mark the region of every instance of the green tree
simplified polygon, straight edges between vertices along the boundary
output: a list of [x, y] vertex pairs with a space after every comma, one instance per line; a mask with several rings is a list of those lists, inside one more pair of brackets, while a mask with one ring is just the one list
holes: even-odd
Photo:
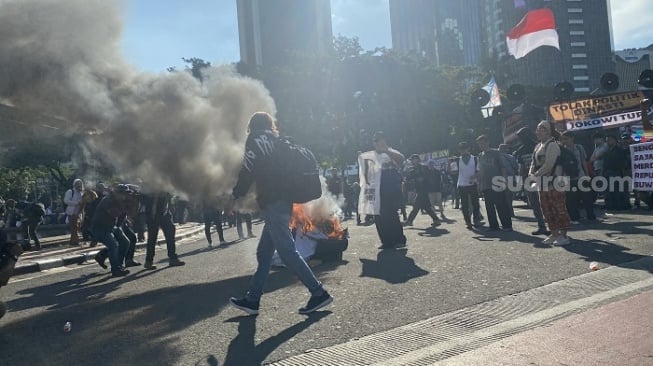
[[[194, 57], [190, 58], [186, 58], [182, 57], [182, 60], [186, 63], [185, 68], [186, 71], [190, 72], [192, 76], [199, 80], [200, 82], [204, 82], [204, 77], [202, 73], [204, 69], [211, 67], [211, 63], [199, 58]], [[167, 70], [169, 72], [177, 72], [176, 67], [168, 67]]]
[[292, 136], [313, 149], [321, 160], [338, 166], [355, 161], [356, 151], [371, 149], [371, 133], [377, 130], [385, 131], [392, 143], [406, 153], [417, 153], [443, 149], [452, 146], [452, 131], [462, 130], [480, 121], [468, 113], [469, 96], [476, 86], [481, 85], [484, 74], [478, 68], [462, 67], [437, 67], [419, 54], [403, 54], [383, 47], [364, 52], [357, 39], [340, 36], [334, 39], [333, 49], [323, 54], [296, 54], [293, 61], [285, 65], [272, 67], [237, 64], [240, 73], [263, 81], [277, 104], [277, 116], [282, 132]]

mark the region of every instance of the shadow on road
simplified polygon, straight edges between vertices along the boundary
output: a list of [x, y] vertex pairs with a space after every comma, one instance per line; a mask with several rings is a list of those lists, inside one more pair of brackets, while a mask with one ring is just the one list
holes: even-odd
[[499, 231], [491, 231], [484, 227], [482, 231], [477, 229], [473, 229], [473, 232], [478, 234], [471, 237], [474, 239], [481, 242], [494, 242], [497, 238], [499, 242], [517, 242], [534, 245], [533, 247], [542, 249], [551, 248], [551, 245], [543, 244], [542, 242], [545, 237], [529, 235], [518, 231], [507, 232]]
[[238, 322], [238, 334], [229, 344], [227, 353], [223, 366], [259, 365], [275, 350], [281, 345], [305, 330], [313, 324], [333, 313], [329, 311], [319, 311], [313, 313], [306, 317], [304, 321], [298, 323], [263, 341], [257, 345], [255, 341], [256, 323], [257, 316], [242, 316], [231, 318], [224, 322]]
[[[213, 282], [180, 285], [152, 290], [120, 297], [108, 297], [107, 295], [129, 282], [155, 272], [144, 271], [119, 279], [114, 279], [100, 275], [94, 275], [25, 290], [20, 294], [31, 295], [6, 302], [11, 311], [48, 307], [48, 310], [40, 310], [32, 316], [10, 322], [5, 316], [0, 334], [2, 349], [12, 351], [0, 353], [0, 365], [177, 365], [181, 355], [180, 344], [187, 342], [176, 334], [205, 320], [216, 316], [227, 306], [229, 296], [241, 293], [248, 287], [250, 275], [235, 277]], [[256, 355], [270, 354], [290, 334], [296, 334], [310, 325], [312, 317], [294, 326], [256, 347]], [[265, 291], [269, 293], [298, 282], [296, 277], [289, 271], [271, 272]], [[314, 271], [317, 276], [346, 262], [314, 266]], [[63, 325], [69, 320], [72, 324], [72, 332], [63, 332]], [[201, 361], [211, 365], [215, 360], [210, 357]], [[245, 322], [242, 326], [245, 334], [248, 326]], [[39, 347], [28, 347], [37, 342]]]
[[[589, 263], [594, 261], [629, 268], [637, 268], [630, 265], [628, 263], [644, 258], [648, 258], [649, 256], [628, 253], [629, 248], [611, 242], [596, 239], [592, 240], [580, 240], [574, 239], [571, 245], [563, 247], [567, 251], [575, 253], [583, 257]], [[648, 271], [653, 273], [653, 268]]]
[[380, 279], [392, 284], [397, 284], [404, 283], [414, 278], [421, 277], [430, 273], [417, 266], [412, 258], [407, 257], [407, 251], [405, 250], [383, 250], [378, 253], [376, 261], [368, 259], [360, 259], [362, 266], [362, 272], [360, 277], [368, 277]]

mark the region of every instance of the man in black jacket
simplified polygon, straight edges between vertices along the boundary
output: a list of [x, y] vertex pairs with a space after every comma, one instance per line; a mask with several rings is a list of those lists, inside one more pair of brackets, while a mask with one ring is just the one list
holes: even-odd
[[[618, 140], [616, 136], [609, 134], [606, 138], [608, 149], [603, 158], [603, 166], [604, 176], [609, 180], [612, 178], [623, 178], [626, 166], [629, 162], [627, 151], [618, 145]], [[627, 209], [630, 203], [627, 197], [628, 192], [618, 184], [612, 183], [612, 185], [605, 194], [605, 209], [610, 210], [619, 211]]]
[[163, 232], [167, 247], [167, 252], [169, 260], [169, 266], [182, 266], [186, 263], [178, 259], [176, 252], [175, 233], [176, 229], [173, 222], [172, 213], [170, 209], [172, 195], [165, 192], [160, 192], [149, 194], [144, 196], [143, 200], [145, 205], [146, 221], [148, 231], [146, 249], [146, 256], [144, 268], [152, 270], [157, 268], [153, 263], [159, 230], [160, 228]]
[[108, 255], [111, 265], [112, 277], [119, 277], [126, 276], [130, 272], [123, 267], [123, 262], [130, 243], [122, 230], [122, 221], [128, 212], [130, 197], [133, 193], [126, 185], [118, 185], [114, 191], [108, 195], [103, 197], [98, 204], [91, 222], [91, 232], [94, 239], [102, 243], [106, 246], [106, 250], [99, 252], [95, 259], [104, 268], [104, 260]]
[[441, 224], [430, 202], [429, 195], [429, 177], [430, 173], [427, 167], [420, 163], [420, 157], [416, 154], [412, 154], [410, 160], [412, 167], [408, 170], [407, 179], [413, 181], [416, 191], [416, 198], [412, 210], [408, 216], [408, 220], [404, 224], [411, 227], [415, 218], [420, 210], [425, 210], [432, 219], [432, 223], [431, 226], [437, 226]]
[[22, 223], [23, 227], [24, 240], [23, 247], [24, 250], [31, 250], [32, 248], [30, 243], [30, 239], [34, 242], [36, 250], [40, 250], [41, 246], [38, 233], [38, 229], [45, 215], [45, 208], [44, 204], [39, 202], [40, 203], [28, 203], [23, 211], [24, 219]]
[[225, 212], [232, 212], [235, 201], [246, 195], [252, 183], [256, 183], [256, 191], [257, 201], [261, 209], [260, 213], [265, 223], [256, 252], [258, 266], [251, 280], [249, 290], [244, 298], [231, 298], [230, 303], [235, 307], [252, 315], [258, 315], [260, 299], [263, 293], [265, 282], [269, 274], [275, 249], [288, 268], [292, 270], [312, 294], [307, 305], [299, 310], [299, 314], [309, 314], [331, 303], [333, 299], [317, 279], [308, 265], [298, 253], [289, 226], [293, 203], [289, 200], [280, 188], [284, 186], [283, 177], [279, 176], [274, 154], [276, 145], [279, 141], [276, 125], [271, 115], [263, 112], [257, 112], [251, 117], [248, 127], [249, 134], [245, 146], [245, 155], [236, 186], [234, 187], [231, 199], [226, 205]]

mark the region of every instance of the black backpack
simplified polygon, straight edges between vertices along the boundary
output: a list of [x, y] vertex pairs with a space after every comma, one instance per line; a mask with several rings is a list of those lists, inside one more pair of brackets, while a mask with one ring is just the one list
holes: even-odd
[[556, 165], [561, 165], [562, 169], [565, 176], [569, 176], [571, 178], [578, 178], [579, 174], [579, 163], [574, 153], [566, 147], [559, 145], [560, 149], [560, 154], [556, 162]]
[[280, 176], [282, 197], [294, 203], [305, 203], [320, 198], [322, 194], [318, 163], [313, 153], [308, 149], [302, 146], [298, 145], [286, 138], [279, 138], [277, 146], [275, 148], [275, 158]]
[[38, 218], [45, 216], [46, 212], [45, 211], [44, 205], [41, 203], [35, 203], [31, 205], [31, 212], [34, 216], [35, 217], [40, 217]]

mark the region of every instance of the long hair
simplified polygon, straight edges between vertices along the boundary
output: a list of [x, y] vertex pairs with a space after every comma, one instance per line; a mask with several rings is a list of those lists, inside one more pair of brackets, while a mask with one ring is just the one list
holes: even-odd
[[276, 122], [270, 114], [266, 112], [255, 112], [250, 118], [247, 131], [248, 133], [257, 132], [261, 132], [266, 130], [270, 130], [277, 134], [278, 132]]

